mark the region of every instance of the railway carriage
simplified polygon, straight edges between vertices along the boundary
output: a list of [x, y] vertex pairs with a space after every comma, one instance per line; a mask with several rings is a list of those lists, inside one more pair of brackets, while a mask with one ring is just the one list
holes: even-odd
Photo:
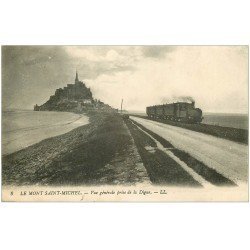
[[163, 119], [181, 122], [198, 123], [199, 123], [203, 120], [202, 114], [202, 110], [198, 108], [195, 108], [195, 104], [194, 102], [190, 103], [186, 102], [178, 102], [176, 103], [168, 104], [151, 106], [146, 108], [146, 112], [149, 117], [157, 119]]

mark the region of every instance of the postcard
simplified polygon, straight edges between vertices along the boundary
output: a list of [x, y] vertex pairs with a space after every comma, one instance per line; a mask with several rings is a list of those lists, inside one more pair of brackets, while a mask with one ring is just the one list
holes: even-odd
[[2, 46], [2, 201], [69, 201], [88, 202], [92, 201], [139, 202], [232, 201], [248, 201], [248, 63], [249, 50], [247, 46], [126, 46], [11, 46]]

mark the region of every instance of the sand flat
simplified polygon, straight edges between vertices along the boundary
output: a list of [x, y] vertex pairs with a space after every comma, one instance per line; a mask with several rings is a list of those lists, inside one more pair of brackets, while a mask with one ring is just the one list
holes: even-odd
[[88, 124], [90, 119], [85, 115], [81, 114], [77, 114], [66, 112], [53, 112], [45, 111], [41, 112], [29, 111], [15, 111], [11, 112], [3, 113], [3, 121], [2, 144], [2, 154], [4, 155], [9, 154], [41, 141], [41, 140], [66, 133], [77, 127]]

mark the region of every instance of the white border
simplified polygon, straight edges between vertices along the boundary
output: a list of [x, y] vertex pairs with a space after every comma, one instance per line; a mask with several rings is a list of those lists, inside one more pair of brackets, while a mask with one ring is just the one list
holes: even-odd
[[[249, 249], [250, 216], [248, 203], [204, 203], [200, 204], [194, 203], [131, 203], [114, 204], [110, 203], [99, 204], [95, 203], [82, 204], [62, 203], [0, 203], [0, 210], [0, 248], [5, 249], [85, 249], [168, 249]], [[185, 1], [178, 0], [172, 1], [139, 1], [133, 0], [119, 1], [115, 0], [97, 1], [53, 1], [49, 0], [37, 1], [26, 0], [20, 1], [9, 1], [1, 1], [0, 10], [0, 40], [2, 45], [7, 44], [89, 44], [97, 45], [106, 44], [161, 44], [190, 45], [194, 44], [207, 45], [248, 45], [250, 40], [249, 26], [250, 20], [248, 1], [220, 1], [216, 0], [204, 1], [193, 0]]]

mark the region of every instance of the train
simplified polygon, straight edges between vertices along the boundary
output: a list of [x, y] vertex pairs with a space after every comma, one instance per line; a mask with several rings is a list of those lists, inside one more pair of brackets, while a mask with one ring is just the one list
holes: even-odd
[[146, 107], [146, 112], [148, 117], [150, 118], [159, 119], [163, 119], [180, 122], [191, 123], [201, 123], [203, 118], [202, 115], [202, 110], [198, 108], [195, 108], [195, 102], [190, 102], [192, 103], [186, 102], [176, 102], [176, 103], [157, 105]]

